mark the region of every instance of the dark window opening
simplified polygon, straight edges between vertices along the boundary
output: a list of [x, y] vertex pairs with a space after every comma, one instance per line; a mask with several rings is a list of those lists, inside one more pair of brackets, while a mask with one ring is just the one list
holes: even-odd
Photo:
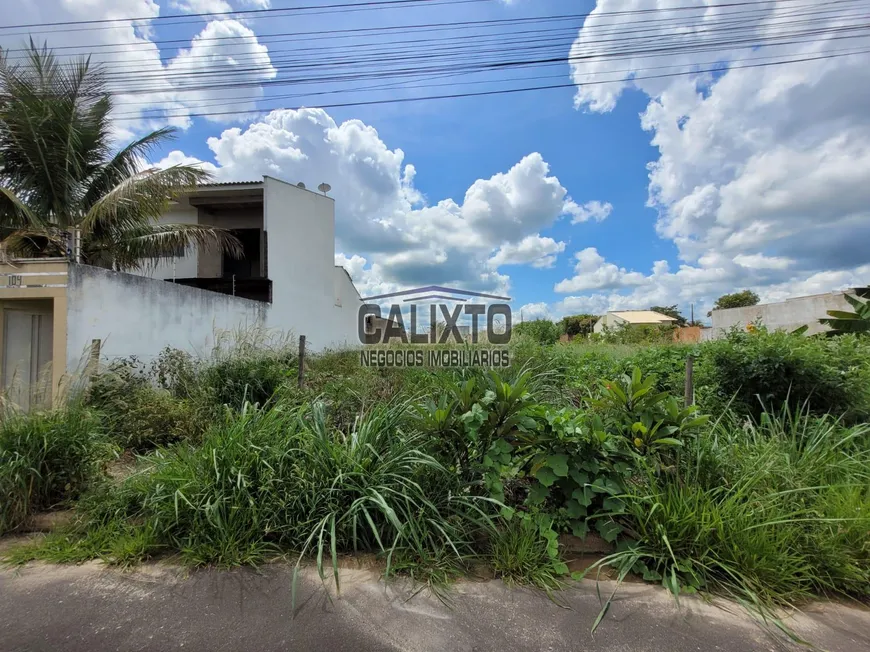
[[241, 243], [243, 248], [243, 258], [235, 258], [225, 253], [223, 257], [223, 279], [231, 279], [234, 275], [236, 279], [262, 278], [261, 271], [261, 257], [260, 253], [261, 239], [261, 230], [253, 227], [248, 229], [234, 229], [230, 231]]

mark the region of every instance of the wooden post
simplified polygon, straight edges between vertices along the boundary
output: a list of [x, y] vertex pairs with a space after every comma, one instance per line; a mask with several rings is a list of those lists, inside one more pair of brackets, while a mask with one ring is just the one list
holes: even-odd
[[101, 347], [101, 339], [92, 339], [87, 366], [87, 375], [89, 376], [95, 374], [99, 369], [99, 363]]
[[306, 336], [301, 335], [299, 339], [298, 368], [298, 385], [300, 389], [304, 386], [304, 366], [305, 350]]
[[687, 407], [694, 404], [693, 370], [693, 357], [690, 353], [686, 360], [685, 377], [685, 386], [684, 390], [685, 394], [685, 406]]

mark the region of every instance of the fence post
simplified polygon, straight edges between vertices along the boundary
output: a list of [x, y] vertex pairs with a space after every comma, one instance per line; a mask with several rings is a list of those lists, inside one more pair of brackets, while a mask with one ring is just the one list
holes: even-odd
[[91, 376], [97, 372], [99, 368], [99, 364], [101, 348], [101, 339], [92, 339], [92, 341], [89, 353], [88, 362], [86, 367], [87, 371], [87, 376]]
[[304, 386], [304, 366], [305, 350], [306, 336], [301, 335], [299, 339], [298, 368], [298, 387], [301, 388]]
[[688, 407], [694, 404], [693, 370], [693, 364], [694, 358], [691, 354], [686, 358], [685, 377], [685, 383], [684, 394], [685, 406]]

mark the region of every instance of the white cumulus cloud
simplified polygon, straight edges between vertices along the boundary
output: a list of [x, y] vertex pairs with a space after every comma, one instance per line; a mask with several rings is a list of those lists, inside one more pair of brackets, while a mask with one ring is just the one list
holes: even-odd
[[604, 290], [635, 286], [644, 284], [647, 280], [641, 272], [630, 272], [611, 263], [607, 263], [595, 248], [586, 248], [576, 253], [575, 275], [556, 284], [554, 290], [559, 293], [580, 292], [590, 290]]
[[[245, 129], [233, 127], [206, 141], [215, 158], [214, 175], [220, 180], [244, 180], [269, 175], [294, 183], [301, 181], [312, 188], [325, 181], [333, 186], [330, 195], [336, 199], [336, 237], [342, 260], [364, 294], [379, 294], [396, 288], [428, 284], [457, 284], [471, 289], [508, 294], [511, 279], [498, 268], [504, 265], [550, 266], [567, 245], [539, 234], [568, 213], [566, 206], [572, 200], [539, 152], [530, 153], [506, 171], [472, 181], [461, 202], [449, 197], [430, 204], [414, 185], [415, 167], [406, 162], [403, 150], [389, 148], [375, 128], [356, 119], [338, 123], [322, 109], [276, 110]], [[179, 151], [170, 153], [160, 166], [192, 159]]]
[[[89, 0], [85, 3], [62, 0], [26, 0], [16, 6], [15, 22], [38, 23], [64, 21], [115, 20], [96, 29], [73, 29], [45, 35], [46, 43], [62, 59], [90, 57], [92, 64], [104, 66], [109, 87], [114, 93], [114, 129], [118, 140], [129, 140], [135, 135], [167, 124], [184, 128], [191, 124], [190, 114], [202, 109], [214, 111], [216, 105], [232, 112], [213, 119], [223, 121], [237, 121], [254, 108], [256, 100], [263, 96], [260, 83], [276, 76], [267, 51], [249, 28], [234, 20], [210, 20], [193, 38], [189, 48], [184, 48], [168, 62], [164, 62], [153, 32], [152, 19], [160, 15], [162, 6], [151, 0]], [[25, 57], [26, 37], [0, 29], [0, 45], [13, 62]], [[235, 88], [209, 89], [202, 87], [220, 84], [227, 71], [244, 66], [247, 85]], [[221, 0], [185, 0], [191, 12], [225, 10], [229, 5]], [[127, 20], [130, 16], [147, 18], [136, 22]], [[234, 41], [219, 40], [227, 37], [241, 37]]]
[[594, 200], [581, 205], [571, 202], [566, 206], [566, 210], [572, 217], [572, 224], [580, 223], [592, 220], [600, 222], [607, 218], [611, 213], [613, 209], [612, 205], [608, 202], [602, 202]]
[[537, 268], [547, 268], [552, 267], [556, 260], [558, 254], [563, 252], [567, 246], [565, 242], [558, 242], [551, 238], [535, 234], [526, 237], [518, 243], [512, 244], [506, 244], [500, 247], [490, 259], [490, 263], [496, 267], [511, 264], [515, 265], [528, 264]]
[[[556, 285], [558, 290], [577, 294], [562, 301], [559, 309], [579, 308], [600, 310], [680, 303], [685, 311], [690, 303], [708, 307], [720, 294], [750, 287], [769, 300], [865, 284], [870, 252], [865, 245], [870, 234], [870, 106], [870, 68], [866, 51], [870, 37], [854, 32], [848, 40], [836, 36], [852, 25], [846, 6], [820, 11], [815, 5], [767, 2], [738, 9], [711, 5], [694, 12], [678, 11], [669, 0], [632, 1], [599, 0], [572, 45], [572, 76], [577, 85], [575, 102], [578, 109], [595, 112], [612, 111], [626, 88], [636, 88], [648, 97], [640, 120], [659, 156], [649, 164], [649, 205], [657, 211], [656, 229], [659, 236], [674, 243], [681, 261], [676, 272], [661, 267], [650, 274], [623, 268], [586, 253], [588, 266]], [[665, 59], [647, 53], [638, 41], [635, 55], [616, 58], [587, 56], [601, 51], [602, 29], [613, 39], [638, 35], [638, 21], [643, 21], [643, 40], [658, 47], [678, 48]], [[652, 69], [685, 70], [706, 62], [719, 62], [727, 68], [720, 73], [646, 79]], [[741, 38], [745, 44], [721, 46], [723, 21], [736, 21], [734, 11], [743, 14]], [[792, 29], [785, 24], [811, 21], [814, 35], [771, 41]], [[797, 63], [740, 68], [752, 61], [777, 62], [788, 59], [807, 59]], [[646, 11], [640, 19], [637, 13], [619, 13], [629, 9]], [[619, 83], [591, 83], [616, 79]]]

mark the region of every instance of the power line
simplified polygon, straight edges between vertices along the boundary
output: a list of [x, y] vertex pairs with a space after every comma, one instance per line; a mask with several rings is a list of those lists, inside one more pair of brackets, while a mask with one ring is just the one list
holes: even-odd
[[[260, 44], [267, 45], [276, 42], [314, 40], [327, 35], [331, 40], [361, 37], [365, 35], [377, 36], [394, 32], [423, 31], [434, 31], [483, 28], [565, 20], [578, 20], [588, 18], [590, 13], [579, 13], [490, 20], [449, 22], [332, 30], [320, 30], [259, 34], [255, 36], [239, 35], [197, 38], [197, 43], [208, 43], [256, 39]], [[87, 49], [93, 53], [101, 48], [114, 47], [124, 47], [189, 44], [192, 40], [184, 39], [144, 40], [84, 45], [56, 46], [52, 50]], [[736, 6], [753, 5], [755, 9], [720, 14], [716, 17], [729, 17], [741, 14], [762, 14], [768, 11], [756, 1], [694, 7], [694, 9], [725, 8]], [[794, 11], [803, 8], [822, 8], [861, 1], [865, 0], [826, 0], [791, 6]], [[677, 22], [684, 20], [683, 16], [672, 16], [667, 18], [638, 20], [634, 24], [651, 25], [656, 23]], [[584, 31], [593, 32], [600, 27], [624, 27], [626, 22], [584, 26]], [[629, 14], [634, 12], [595, 13], [595, 17]], [[28, 48], [8, 48], [5, 53], [26, 53]], [[313, 38], [293, 39], [284, 39], [283, 37], [308, 36]], [[122, 49], [103, 53], [126, 53], [130, 50]], [[797, 2], [800, 0], [779, 0], [779, 2]], [[272, 37], [282, 37], [281, 40], [271, 41]], [[641, 13], [649, 10], [637, 10]]]
[[[561, 74], [504, 79], [500, 80], [437, 83], [412, 85], [404, 82], [395, 82], [373, 86], [361, 87], [270, 96], [268, 99], [272, 101], [276, 100], [370, 91], [392, 89], [400, 86], [402, 90], [475, 85], [486, 83], [503, 83], [521, 81], [536, 81], [548, 79], [564, 79], [565, 75]], [[728, 64], [718, 61], [693, 62], [691, 65], [675, 64], [660, 66], [648, 66], [641, 68], [629, 68], [614, 70], [608, 70], [606, 74], [623, 74], [675, 68], [690, 68], [682, 72], [686, 74], [696, 74], [695, 66], [721, 66], [710, 70], [725, 72], [731, 64], [752, 61], [764, 61], [780, 58], [786, 55], [769, 55], [760, 57], [750, 57], [729, 60]], [[868, 53], [870, 49], [841, 49], [828, 51], [828, 54], [838, 53], [845, 56]], [[195, 103], [191, 108], [198, 109], [216, 106], [229, 106], [225, 99], [211, 102]], [[115, 103], [113, 107], [126, 106], [139, 106], [139, 103]], [[430, 77], [432, 80], [456, 75], [449, 73]], [[142, 119], [159, 118], [163, 116], [158, 115], [141, 115]], [[142, 113], [162, 112], [162, 109], [146, 109]], [[583, 82], [575, 82], [575, 85], [584, 85]], [[789, 63], [789, 61], [782, 62], [774, 61], [773, 63]], [[613, 84], [621, 80], [613, 80]]]
[[[173, 79], [181, 79], [199, 76], [230, 75], [240, 75], [263, 70], [265, 66], [270, 66], [277, 71], [301, 68], [309, 70], [321, 67], [338, 67], [351, 64], [368, 66], [376, 64], [403, 61], [443, 59], [474, 55], [507, 52], [517, 53], [545, 49], [559, 50], [570, 45], [574, 40], [573, 32], [570, 38], [566, 35], [565, 40], [554, 40], [548, 37], [553, 32], [548, 32], [548, 36], [531, 38], [525, 35], [506, 34], [507, 38], [492, 36], [488, 39], [476, 39], [472, 44], [462, 37], [442, 39], [425, 39], [421, 41], [401, 41], [375, 51], [365, 52], [358, 56], [320, 59], [307, 54], [303, 55], [302, 51], [318, 53], [317, 49], [304, 48], [300, 51], [290, 50], [271, 51], [268, 56], [263, 52], [252, 52], [228, 54], [235, 64], [248, 62], [252, 67], [234, 66], [230, 68], [180, 69], [168, 75]], [[715, 34], [746, 30], [745, 26], [725, 29], [698, 30], [694, 33]], [[782, 21], [775, 27], [816, 24], [816, 20]], [[167, 73], [163, 70], [150, 74], [138, 75], [136, 81], [146, 80], [155, 76], [166, 79]], [[125, 68], [106, 67], [108, 78], [123, 76]], [[596, 45], [626, 41], [627, 39], [597, 40]], [[493, 48], [479, 47], [490, 43], [493, 38], [500, 39]], [[427, 45], [424, 54], [412, 54], [420, 51], [419, 47], [424, 41]], [[854, 18], [870, 18], [867, 14], [850, 14]], [[299, 57], [280, 58], [286, 52]], [[841, 29], [865, 29], [860, 25]], [[643, 38], [635, 40], [639, 43], [644, 42]], [[791, 36], [797, 33], [783, 34]], [[409, 44], [408, 48], [400, 47]], [[189, 61], [185, 56], [184, 63]]]
[[[509, 94], [577, 87], [575, 82], [570, 83], [475, 92], [438, 95], [424, 97], [394, 98], [318, 105], [317, 108], [327, 109], [425, 101]], [[716, 68], [634, 77], [630, 80], [621, 79], [603, 80], [594, 80], [580, 85], [591, 86], [613, 83], [668, 78], [690, 75], [723, 72], [724, 68]], [[859, 51], [848, 55], [840, 54], [831, 54], [800, 58], [777, 62], [771, 62], [729, 67], [728, 70], [757, 68], [838, 58], [845, 56], [870, 53], [869, 49]], [[240, 112], [236, 111], [188, 113], [161, 116], [164, 119], [179, 117], [188, 118], [238, 114]], [[246, 113], [258, 115], [281, 109], [290, 111], [291, 107], [274, 107], [269, 109], [257, 109]], [[118, 116], [115, 120], [138, 120], [141, 118]], [[292, 110], [298, 110], [305, 107], [292, 107]]]
[[[284, 34], [270, 35], [218, 37], [197, 39], [196, 44], [221, 40], [209, 48], [222, 47], [234, 48], [255, 44], [269, 46], [279, 43], [312, 40], [307, 38], [295, 39], [264, 40], [272, 36], [284, 36]], [[583, 29], [585, 34], [603, 35], [618, 34], [626, 35], [639, 34], [661, 29], [659, 23], [681, 21], [679, 17], [622, 23], [621, 29], [600, 31], [597, 25]], [[475, 34], [473, 39], [477, 42], [519, 35], [556, 36], [562, 33], [575, 35], [579, 26], [572, 26], [524, 30], [512, 30], [493, 33]], [[379, 40], [375, 42], [354, 43], [352, 47], [357, 51], [361, 48], [383, 47], [388, 46], [392, 48], [405, 44], [414, 47], [430, 43], [438, 44], [450, 41], [464, 42], [468, 35], [450, 37], [421, 39], [417, 37], [385, 43]], [[809, 4], [794, 8], [787, 16], [821, 19], [827, 17], [837, 9]], [[336, 50], [346, 51], [348, 45], [321, 45], [313, 47], [295, 47], [291, 49], [269, 49], [269, 55], [274, 61], [276, 56], [291, 52], [295, 53], [310, 52], [318, 53]], [[713, 26], [726, 26], [738, 23], [755, 22], [755, 15], [759, 10], [723, 13]], [[455, 31], [478, 28], [483, 29], [503, 26], [489, 24], [497, 21], [471, 21], [452, 24], [448, 23], [438, 24], [445, 29], [433, 28], [424, 31]], [[336, 35], [338, 32], [317, 31], [307, 32], [284, 33], [289, 35], [304, 34], [330, 34], [328, 41], [347, 38], [368, 38], [365, 34]], [[186, 54], [185, 61], [215, 57], [215, 51], [207, 54], [196, 55]], [[246, 57], [259, 58], [259, 53], [232, 53], [235, 62]], [[680, 29], [686, 29], [708, 25], [709, 21], [693, 23], [680, 23]], [[123, 66], [110, 63], [106, 66], [110, 71], [124, 70]], [[134, 64], [125, 69], [140, 72], [142, 67]], [[633, 25], [643, 25], [639, 30], [624, 29]], [[7, 57], [11, 60], [27, 58], [25, 54], [15, 57]], [[529, 23], [503, 25], [509, 27], [525, 26]], [[127, 53], [129, 50], [115, 50], [111, 53]], [[854, 2], [860, 0], [836, 0], [836, 2]], [[800, 12], [800, 8], [811, 8], [811, 11]], [[89, 46], [67, 46], [84, 49]], [[408, 31], [418, 26], [405, 26]], [[155, 41], [150, 43], [168, 43], [165, 41]], [[233, 41], [226, 44], [223, 39]], [[360, 30], [346, 30], [353, 33]], [[857, 13], [849, 17], [859, 17]], [[187, 43], [187, 39], [177, 41]], [[611, 23], [603, 27], [612, 27]], [[6, 50], [10, 52], [19, 50]]]
[[[465, 55], [458, 57], [457, 61], [450, 59], [436, 60], [433, 66], [421, 67], [415, 63], [426, 57], [398, 59], [393, 67], [371, 70], [366, 66], [363, 72], [351, 73], [341, 79], [381, 78], [388, 75], [405, 76], [422, 72], [471, 71], [493, 71], [527, 67], [551, 63], [577, 63], [586, 61], [641, 57], [656, 57], [714, 51], [738, 46], [755, 47], [760, 45], [773, 46], [800, 44], [815, 36], [827, 36], [829, 40], [851, 38], [864, 38], [869, 34], [870, 22], [846, 27], [834, 27], [785, 33], [763, 39], [749, 36], [743, 38], [683, 45], [667, 45], [626, 49], [609, 52], [595, 52], [567, 56], [563, 55], [533, 58], [514, 58], [484, 57], [478, 61], [470, 63], [459, 63], [469, 59]], [[333, 81], [339, 78], [334, 73], [319, 77], [285, 77], [267, 80], [233, 81], [226, 83], [190, 83], [173, 87], [175, 92], [217, 90], [221, 89], [296, 84], [305, 81]], [[117, 87], [116, 92], [126, 95], [153, 93], [153, 86]], [[285, 73], [301, 67], [303, 71], [312, 68], [311, 64], [283, 67]], [[203, 74], [190, 73], [194, 80], [210, 71], [199, 71]], [[515, 50], [506, 50], [507, 55], [513, 54]]]
[[[270, 67], [277, 72], [286, 72], [297, 69], [314, 70], [319, 68], [350, 69], [364, 66], [372, 70], [374, 65], [407, 63], [414, 60], [431, 60], [436, 58], [443, 63], [464, 57], [476, 57], [500, 53], [498, 48], [488, 49], [480, 46], [494, 40], [498, 41], [495, 45], [503, 47], [510, 45], [510, 54], [545, 49], [558, 50], [569, 42], [555, 41], [549, 37], [558, 35], [572, 28], [541, 29], [480, 36], [470, 40], [462, 36], [443, 38], [403, 40], [387, 44], [375, 43], [358, 44], [354, 46], [354, 54], [365, 48], [381, 48], [374, 51], [364, 51], [360, 56], [329, 58], [317, 58], [319, 51], [327, 52], [340, 48], [302, 48], [295, 50], [272, 50], [268, 59], [264, 52], [227, 53], [235, 64], [249, 64], [193, 69], [188, 65], [175, 70], [163, 69], [139, 73], [131, 83], [135, 83], [146, 92], [150, 89], [142, 83], [155, 79], [165, 82], [196, 78], [220, 76], [225, 79], [261, 72]], [[684, 45], [650, 51], [639, 46], [652, 40], [668, 42], [657, 34], [638, 38], [634, 35], [647, 32], [649, 28], [616, 32], [622, 37], [615, 39], [596, 39], [595, 45], [629, 42], [636, 45], [634, 51], [593, 52], [594, 57], [607, 58], [631, 55], [640, 56], [645, 54], [656, 55], [695, 50], [700, 46], [707, 48], [738, 44], [733, 38], [727, 42], [698, 40], [698, 35], [748, 32], [756, 46], [775, 44], [784, 37], [818, 35], [818, 31], [780, 33], [761, 39], [751, 35], [751, 28], [734, 23], [738, 20], [727, 13], [728, 20], [704, 29], [694, 29], [692, 35], [698, 43], [689, 41]], [[129, 78], [128, 72], [141, 71], [141, 64], [129, 67], [101, 64], [107, 78]], [[800, 19], [766, 24], [768, 28], [816, 24], [809, 16], [819, 17], [813, 11], [796, 15]], [[868, 17], [864, 15], [840, 13], [839, 18]], [[856, 30], [863, 29], [863, 25], [853, 25], [835, 29]], [[408, 55], [419, 51], [423, 43], [427, 43], [425, 55]], [[185, 55], [178, 65], [187, 64], [192, 55]], [[138, 87], [127, 84], [124, 92], [131, 92]], [[525, 34], [533, 34], [536, 38], [527, 38]], [[214, 58], [214, 53], [201, 57]], [[178, 86], [179, 90], [189, 88]]]
[[[442, 4], [457, 4], [495, 2], [499, 0], [372, 0], [364, 2], [285, 8], [275, 8], [231, 11], [225, 12], [207, 12], [146, 17], [53, 22], [0, 26], [0, 30], [11, 29], [27, 29], [31, 31], [10, 35], [57, 34], [75, 31], [90, 31], [94, 29], [114, 29], [113, 25], [137, 22], [163, 21], [169, 19], [185, 19], [175, 23], [165, 22], [160, 24], [189, 24], [197, 18], [243, 16], [250, 20], [259, 17], [274, 17], [273, 13], [340, 9], [345, 12], [363, 9], [417, 8]], [[715, 4], [694, 5], [671, 7], [664, 10], [657, 8], [602, 12], [595, 13], [595, 17], [610, 16], [645, 15], [662, 11], [675, 12], [708, 11], [712, 9], [734, 7], [768, 5], [799, 2], [804, 0], [745, 0]], [[72, 25], [108, 24], [109, 26], [102, 28], [88, 28], [84, 30], [68, 29], [32, 30], [39, 27], [60, 27]], [[585, 12], [579, 15], [584, 18], [590, 16], [592, 12]], [[828, 0], [836, 4], [838, 0]]]
[[[219, 12], [207, 12], [145, 16], [122, 18], [48, 22], [0, 26], [0, 29], [28, 29], [42, 27], [55, 27], [77, 25], [98, 25], [138, 22], [164, 21], [174, 19], [183, 19], [185, 23], [197, 18], [216, 18], [230, 16], [243, 16], [247, 17], [264, 16], [273, 16], [277, 13], [290, 13], [304, 11], [326, 9], [342, 9], [366, 7], [379, 8], [387, 8], [413, 5], [440, 4], [459, 4], [483, 2], [492, 2], [496, 0], [365, 0], [367, 1], [321, 5], [314, 5], [284, 8], [268, 8], [244, 10], [234, 10]], [[61, 33], [69, 30], [54, 30], [50, 33]]]

